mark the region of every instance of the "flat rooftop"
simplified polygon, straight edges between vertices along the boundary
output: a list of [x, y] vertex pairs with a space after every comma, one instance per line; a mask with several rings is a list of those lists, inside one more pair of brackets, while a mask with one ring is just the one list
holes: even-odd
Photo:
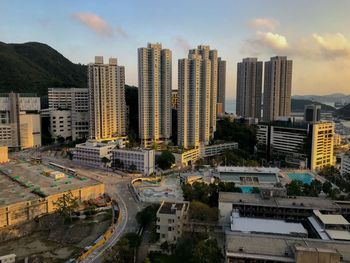
[[338, 251], [343, 258], [341, 262], [346, 262], [350, 261], [350, 248], [349, 250], [350, 243], [343, 241], [327, 241], [316, 239], [303, 238], [255, 234], [247, 234], [227, 231], [225, 235], [226, 237], [226, 251], [228, 255], [240, 255], [245, 258], [259, 259], [264, 259], [268, 258], [272, 259], [278, 259], [285, 262], [295, 262], [294, 257], [294, 248], [296, 247], [301, 250], [323, 251], [332, 252]]
[[233, 212], [231, 219], [231, 231], [235, 231], [247, 233], [267, 233], [281, 235], [303, 235], [307, 236], [308, 234], [307, 230], [303, 226], [301, 223], [295, 223], [287, 222], [283, 220], [267, 219], [254, 218], [246, 217], [240, 217], [238, 212]]
[[82, 188], [89, 186], [100, 184], [100, 182], [83, 177], [78, 177], [66, 174], [64, 178], [56, 180], [52, 177], [44, 175], [44, 172], [53, 171], [58, 171], [54, 168], [40, 164], [32, 164], [27, 162], [15, 160], [5, 164], [0, 165], [0, 190], [1, 188], [0, 197], [0, 206], [27, 200], [37, 199], [40, 196], [31, 192], [34, 191], [40, 192], [47, 196], [52, 195], [71, 190]]
[[189, 205], [189, 203], [187, 202], [166, 202], [164, 201], [161, 205], [159, 209], [158, 213], [163, 214], [176, 214], [176, 211], [179, 211], [183, 209], [183, 206], [185, 211], [188, 209]]
[[323, 224], [328, 225], [341, 225], [350, 226], [350, 224], [342, 215], [330, 214], [323, 214], [319, 211], [318, 210], [314, 210], [313, 212], [314, 214]]
[[340, 206], [331, 200], [325, 198], [317, 197], [307, 197], [303, 196], [291, 197], [273, 197], [269, 199], [262, 199], [261, 194], [234, 193], [227, 192], [219, 192], [219, 202], [246, 204], [247, 205], [265, 206], [272, 207], [295, 207], [299, 209], [313, 209], [321, 210], [336, 211], [340, 209]]
[[279, 168], [258, 167], [251, 167], [233, 166], [219, 166], [218, 168], [217, 166], [217, 171], [221, 173], [243, 173], [264, 174], [279, 174], [280, 170]]

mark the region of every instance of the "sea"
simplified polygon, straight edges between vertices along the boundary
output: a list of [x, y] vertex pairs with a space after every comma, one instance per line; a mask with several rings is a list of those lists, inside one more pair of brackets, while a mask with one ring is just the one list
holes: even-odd
[[231, 113], [235, 114], [236, 112], [236, 100], [232, 99], [228, 100], [226, 100], [225, 103], [225, 110], [227, 113]]

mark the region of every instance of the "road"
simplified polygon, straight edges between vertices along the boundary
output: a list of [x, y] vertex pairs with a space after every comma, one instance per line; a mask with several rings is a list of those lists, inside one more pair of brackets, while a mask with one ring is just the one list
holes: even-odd
[[79, 175], [99, 181], [105, 184], [105, 192], [109, 194], [113, 200], [115, 200], [118, 204], [120, 209], [121, 219], [115, 227], [115, 230], [110, 238], [103, 246], [96, 250], [83, 261], [85, 263], [98, 263], [103, 262], [103, 257], [105, 252], [118, 241], [123, 234], [130, 232], [136, 232], [138, 227], [136, 219], [136, 213], [142, 209], [142, 204], [136, 201], [130, 191], [128, 186], [133, 178], [126, 176], [123, 177], [117, 174], [92, 168], [83, 167], [76, 164], [66, 158], [46, 156], [42, 153], [32, 150], [30, 151], [24, 151], [16, 153], [14, 157], [22, 157], [26, 158], [33, 157], [37, 157], [41, 156], [44, 164], [52, 162], [71, 168], [75, 169]]

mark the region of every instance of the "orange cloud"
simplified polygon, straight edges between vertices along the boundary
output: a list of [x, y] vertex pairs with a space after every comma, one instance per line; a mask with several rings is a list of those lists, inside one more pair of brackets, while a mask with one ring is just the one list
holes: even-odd
[[321, 35], [316, 33], [312, 35], [312, 36], [314, 40], [317, 44], [319, 48], [320, 52], [320, 54], [324, 57], [331, 59], [342, 58], [350, 58], [350, 42], [344, 35], [340, 33], [332, 34], [325, 34]]
[[111, 36], [113, 35], [113, 31], [110, 25], [98, 15], [91, 13], [75, 13], [77, 14], [73, 14], [73, 17], [81, 23], [98, 34], [104, 36]]

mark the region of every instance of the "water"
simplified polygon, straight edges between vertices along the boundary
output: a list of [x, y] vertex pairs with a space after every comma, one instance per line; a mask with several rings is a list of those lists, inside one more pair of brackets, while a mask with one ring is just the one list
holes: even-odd
[[305, 184], [306, 184], [310, 185], [313, 180], [313, 177], [308, 173], [287, 173], [288, 177], [292, 180], [298, 180]]
[[234, 99], [228, 99], [230, 100], [226, 100], [225, 103], [225, 110], [226, 112], [235, 114], [236, 112], [236, 100]]
[[241, 188], [243, 194], [244, 193], [252, 193], [253, 187], [247, 186], [241, 186], [238, 188]]

